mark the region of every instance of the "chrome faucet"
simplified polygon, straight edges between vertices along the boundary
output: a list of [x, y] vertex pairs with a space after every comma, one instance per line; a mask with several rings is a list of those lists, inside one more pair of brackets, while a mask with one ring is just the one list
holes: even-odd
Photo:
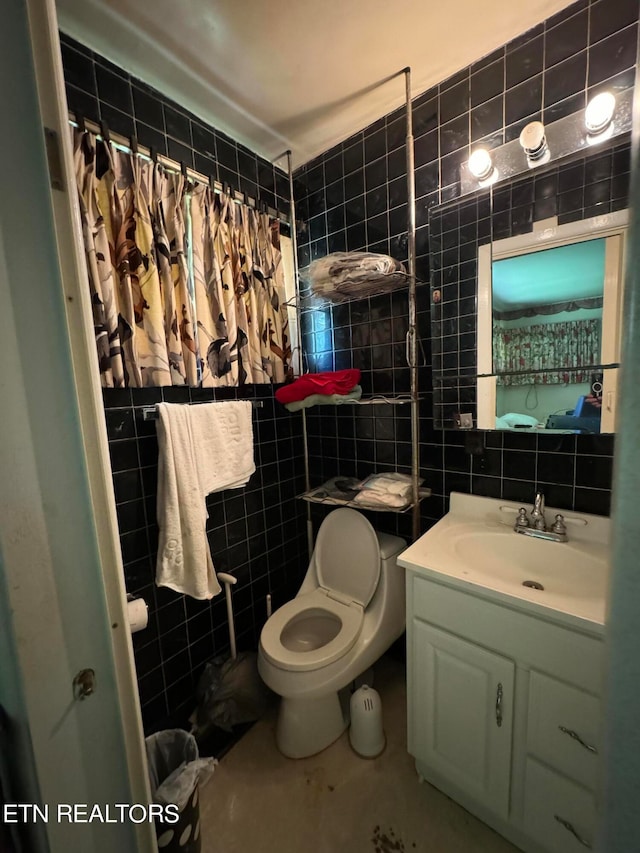
[[544, 531], [547, 529], [545, 516], [544, 515], [545, 501], [543, 492], [537, 492], [535, 496], [534, 505], [531, 515], [532, 526], [537, 530]]
[[559, 513], [555, 515], [555, 521], [551, 528], [547, 527], [544, 511], [546, 506], [543, 492], [537, 492], [535, 496], [534, 505], [529, 519], [525, 508], [521, 506], [513, 529], [518, 533], [555, 542], [564, 542], [568, 540], [567, 531], [563, 516]]

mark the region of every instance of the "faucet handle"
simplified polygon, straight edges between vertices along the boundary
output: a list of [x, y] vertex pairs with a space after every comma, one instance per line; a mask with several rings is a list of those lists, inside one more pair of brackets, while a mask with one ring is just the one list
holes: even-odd
[[563, 515], [559, 513], [555, 515], [555, 521], [552, 527], [552, 532], [559, 534], [567, 534], [567, 529], [565, 524]]
[[517, 518], [515, 524], [514, 529], [528, 528], [530, 524], [525, 507], [520, 507]]

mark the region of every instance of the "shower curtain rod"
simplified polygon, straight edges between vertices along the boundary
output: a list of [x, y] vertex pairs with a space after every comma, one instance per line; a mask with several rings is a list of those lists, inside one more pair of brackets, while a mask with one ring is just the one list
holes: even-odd
[[259, 201], [245, 193], [199, 172], [183, 163], [174, 160], [163, 154], [158, 154], [154, 157], [151, 149], [138, 143], [135, 137], [129, 138], [109, 130], [105, 125], [86, 119], [73, 111], [69, 111], [69, 124], [74, 127], [92, 132], [99, 138], [113, 143], [128, 153], [136, 154], [150, 160], [158, 160], [167, 170], [183, 175], [196, 183], [207, 185], [217, 194], [225, 193], [231, 197], [234, 202], [246, 205], [286, 224], [291, 225], [291, 217], [266, 204], [262, 205]]

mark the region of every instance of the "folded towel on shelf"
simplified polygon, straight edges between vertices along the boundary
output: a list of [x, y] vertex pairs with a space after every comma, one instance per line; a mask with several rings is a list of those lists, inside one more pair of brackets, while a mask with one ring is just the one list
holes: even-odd
[[312, 394], [304, 399], [285, 404], [285, 408], [289, 411], [298, 411], [303, 408], [308, 408], [315, 405], [338, 405], [352, 401], [356, 401], [360, 399], [362, 395], [362, 387], [357, 385], [347, 394], [332, 394], [328, 395], [322, 394]]
[[[408, 506], [412, 500], [412, 483], [411, 476], [395, 472], [385, 474], [375, 474], [368, 477], [361, 483], [359, 492], [355, 500], [359, 503], [394, 507], [399, 508]], [[420, 478], [419, 485], [423, 482]]]
[[333, 293], [366, 296], [368, 292], [395, 278], [401, 282], [405, 281], [406, 271], [403, 265], [392, 257], [384, 254], [365, 252], [335, 252], [313, 262], [299, 272], [301, 281], [308, 286], [315, 296], [329, 296]]
[[361, 490], [355, 495], [354, 502], [362, 505], [398, 508], [403, 508], [409, 505], [410, 501], [410, 496], [407, 497], [373, 489]]
[[313, 394], [322, 394], [326, 395], [339, 394], [349, 394], [360, 381], [361, 371], [353, 368], [337, 371], [304, 374], [292, 382], [277, 389], [274, 396], [280, 403], [285, 404], [302, 400]]
[[174, 404], [159, 404], [157, 428], [159, 448], [157, 507], [159, 538], [156, 568], [156, 583], [197, 599], [209, 599], [221, 591], [214, 569], [206, 533], [207, 512], [204, 497], [211, 492], [243, 486], [255, 470], [251, 416], [251, 404], [247, 401], [231, 401], [193, 406]]

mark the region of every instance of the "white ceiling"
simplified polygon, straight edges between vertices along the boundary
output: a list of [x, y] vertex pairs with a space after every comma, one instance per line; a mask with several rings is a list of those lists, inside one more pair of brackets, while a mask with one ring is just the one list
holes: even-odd
[[412, 68], [412, 95], [422, 92], [570, 4], [563, 0], [343, 0], [153, 0], [56, 0], [61, 29], [184, 106], [210, 124], [271, 161], [291, 148], [295, 166], [303, 163], [405, 102], [404, 77], [388, 80], [407, 65]]

